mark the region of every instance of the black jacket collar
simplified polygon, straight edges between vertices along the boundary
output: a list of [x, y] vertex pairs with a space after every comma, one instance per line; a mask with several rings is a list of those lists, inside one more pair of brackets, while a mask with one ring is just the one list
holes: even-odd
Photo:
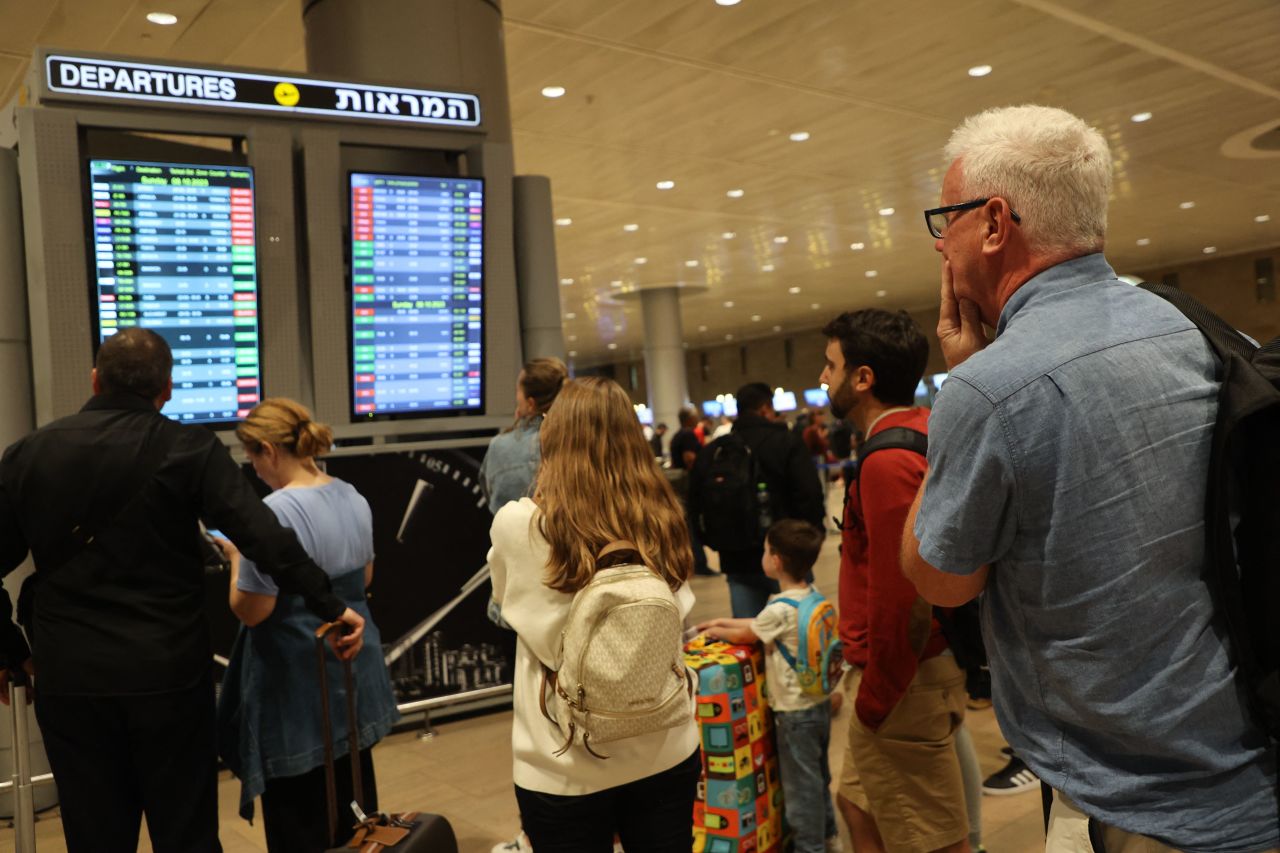
[[91, 411], [114, 410], [141, 411], [149, 411], [158, 413], [153, 401], [139, 395], [126, 392], [104, 392], [93, 396], [82, 408], [82, 412]]

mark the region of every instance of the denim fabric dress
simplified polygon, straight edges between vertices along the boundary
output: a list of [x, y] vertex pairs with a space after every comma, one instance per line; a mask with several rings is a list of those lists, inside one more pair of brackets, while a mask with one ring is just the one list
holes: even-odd
[[[240, 816], [252, 820], [255, 798], [263, 792], [267, 779], [298, 776], [324, 764], [320, 693], [313, 633], [321, 621], [306, 609], [300, 595], [280, 594], [273, 581], [244, 559], [238, 586], [242, 591], [278, 595], [273, 613], [257, 627], [241, 627], [231, 654], [218, 705], [219, 750], [224, 762], [241, 781]], [[368, 748], [389, 733], [398, 716], [383, 653], [381, 639], [365, 601], [364, 565], [372, 559], [372, 526], [368, 505], [355, 489], [343, 481], [334, 480], [320, 487], [276, 491], [266, 501], [284, 525], [295, 529], [304, 548], [331, 577], [335, 594], [365, 619], [364, 646], [352, 665], [358, 704], [360, 749]], [[336, 758], [347, 753], [346, 693], [340, 664], [329, 649], [326, 656]]]
[[539, 415], [520, 419], [512, 430], [499, 434], [493, 438], [482, 462], [480, 473], [481, 484], [491, 512], [495, 514], [504, 504], [529, 496], [540, 465], [540, 432], [543, 416]]

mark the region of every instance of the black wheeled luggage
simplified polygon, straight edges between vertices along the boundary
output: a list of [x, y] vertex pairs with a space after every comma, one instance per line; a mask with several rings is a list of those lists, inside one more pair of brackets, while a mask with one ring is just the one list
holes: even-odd
[[[322, 702], [322, 719], [325, 744], [325, 762], [328, 820], [328, 836], [335, 845], [325, 853], [383, 853], [458, 853], [456, 838], [448, 821], [440, 815], [419, 812], [363, 814], [360, 803], [364, 799], [359, 760], [355, 759], [359, 752], [355, 686], [349, 661], [343, 661], [343, 672], [347, 698], [348, 744], [355, 802], [351, 804], [355, 824], [348, 830], [340, 828], [339, 813], [335, 790], [334, 743], [325, 660], [327, 634], [340, 627], [342, 623], [328, 623], [316, 631], [316, 643]], [[340, 838], [349, 838], [344, 844]]]

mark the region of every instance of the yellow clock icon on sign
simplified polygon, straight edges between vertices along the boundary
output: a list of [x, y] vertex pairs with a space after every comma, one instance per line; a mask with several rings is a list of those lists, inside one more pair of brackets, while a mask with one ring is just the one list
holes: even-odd
[[294, 84], [286, 82], [282, 82], [275, 85], [273, 93], [275, 100], [282, 106], [290, 107], [295, 106], [299, 102], [300, 96], [299, 90]]

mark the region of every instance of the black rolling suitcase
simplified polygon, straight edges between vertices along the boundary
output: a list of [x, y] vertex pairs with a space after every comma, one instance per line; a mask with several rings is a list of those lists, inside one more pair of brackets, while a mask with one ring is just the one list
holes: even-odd
[[328, 836], [331, 842], [339, 844], [325, 853], [380, 853], [385, 850], [394, 853], [458, 853], [454, 832], [446, 819], [439, 815], [417, 812], [366, 815], [358, 808], [364, 798], [360, 767], [355, 686], [349, 660], [342, 663], [347, 700], [348, 744], [355, 802], [351, 804], [356, 823], [350, 830], [349, 840], [344, 843], [339, 842], [349, 831], [339, 829], [339, 809], [336, 800], [334, 744], [325, 659], [327, 633], [340, 627], [342, 623], [328, 623], [316, 631], [316, 643], [322, 702], [322, 720], [325, 743], [325, 771], [327, 795]]

